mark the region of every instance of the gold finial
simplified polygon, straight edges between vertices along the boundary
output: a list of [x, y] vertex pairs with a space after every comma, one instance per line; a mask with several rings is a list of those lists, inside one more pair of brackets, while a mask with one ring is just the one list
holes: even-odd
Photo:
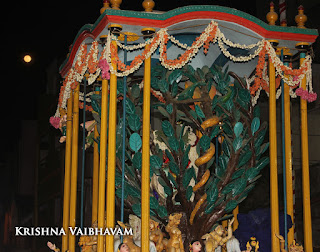
[[280, 25], [284, 27], [287, 27], [287, 20], [285, 19], [281, 21]]
[[110, 0], [110, 2], [113, 10], [114, 9], [120, 10], [120, 6], [122, 2], [122, 0]]
[[103, 6], [100, 10], [100, 14], [102, 14], [105, 10], [110, 8], [109, 4], [109, 0], [103, 0]]
[[269, 22], [269, 25], [275, 25], [275, 21], [276, 22], [278, 18], [278, 14], [274, 11], [274, 4], [272, 1], [270, 4], [270, 10], [266, 17], [268, 22]]
[[152, 0], [144, 0], [142, 4], [142, 5], [146, 12], [152, 12], [155, 5], [155, 2]]
[[307, 16], [304, 13], [304, 8], [301, 4], [298, 8], [298, 15], [295, 16], [295, 20], [297, 24], [297, 27], [300, 28], [307, 28], [304, 25], [307, 20]]

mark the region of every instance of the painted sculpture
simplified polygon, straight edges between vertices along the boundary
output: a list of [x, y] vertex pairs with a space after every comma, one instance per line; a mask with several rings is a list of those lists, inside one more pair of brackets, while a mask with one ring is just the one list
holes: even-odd
[[184, 248], [182, 240], [181, 232], [178, 226], [180, 224], [180, 220], [182, 216], [182, 214], [180, 213], [170, 214], [168, 224], [165, 229], [169, 234], [170, 238], [167, 243], [166, 251], [169, 252], [184, 252]]
[[131, 252], [130, 248], [129, 247], [126, 243], [122, 243], [119, 245], [118, 252]]
[[247, 242], [246, 246], [247, 250], [245, 251], [252, 252], [258, 252], [259, 250], [259, 241], [256, 241], [258, 240], [254, 237], [251, 237], [249, 241]]
[[[291, 252], [302, 252], [304, 251], [303, 246], [298, 244], [294, 239], [293, 242], [293, 243], [289, 245], [288, 251]], [[281, 252], [287, 252], [287, 250], [285, 250], [285, 241], [283, 237], [284, 236], [278, 235], [276, 234], [277, 237], [280, 241], [280, 246]]]
[[51, 243], [49, 240], [47, 243], [47, 245], [52, 251], [56, 252], [60, 252], [60, 249], [56, 247], [56, 245]]
[[200, 252], [202, 247], [201, 242], [197, 240], [193, 241], [192, 241], [189, 246], [189, 251], [192, 252]]
[[202, 239], [205, 239], [205, 244], [206, 252], [213, 252], [217, 248], [220, 246], [222, 246], [227, 243], [228, 240], [232, 238], [232, 223], [234, 222], [234, 218], [228, 222], [228, 227], [227, 234], [225, 234], [225, 230], [223, 226], [221, 225], [219, 225], [211, 232], [202, 236]]
[[161, 230], [159, 226], [159, 223], [151, 219], [150, 220], [150, 241], [153, 241], [156, 247], [156, 251], [163, 251], [164, 247], [164, 241], [163, 239], [164, 235]]

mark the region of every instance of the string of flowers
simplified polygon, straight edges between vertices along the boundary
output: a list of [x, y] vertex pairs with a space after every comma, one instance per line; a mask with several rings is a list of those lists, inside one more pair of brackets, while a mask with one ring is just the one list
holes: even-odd
[[[259, 58], [255, 76], [254, 84], [250, 86], [250, 92], [256, 102], [262, 89], [268, 93], [268, 82], [265, 71], [266, 67], [265, 58], [267, 54], [275, 67], [277, 76], [280, 76], [290, 87], [290, 95], [293, 97], [300, 96], [310, 101], [316, 100], [316, 94], [312, 92], [311, 73], [311, 57], [307, 56], [299, 69], [293, 69], [283, 64], [276, 54], [275, 50], [269, 42], [263, 39], [254, 44], [246, 45], [235, 43], [226, 38], [219, 28], [217, 22], [211, 21], [202, 33], [196, 39], [191, 46], [182, 43], [171, 35], [169, 35], [167, 29], [161, 29], [150, 39], [143, 43], [136, 45], [125, 46], [114, 36], [109, 34], [107, 38], [107, 42], [102, 51], [98, 61], [99, 50], [97, 41], [93, 42], [87, 54], [87, 45], [83, 44], [79, 47], [77, 58], [74, 65], [69, 71], [64, 81], [60, 91], [58, 107], [55, 115], [59, 117], [59, 108], [66, 108], [66, 102], [70, 95], [71, 89], [73, 89], [81, 82], [86, 71], [89, 73], [88, 84], [92, 84], [101, 73], [103, 79], [109, 79], [111, 73], [119, 77], [126, 76], [136, 71], [142, 65], [144, 60], [149, 57], [159, 48], [160, 54], [159, 60], [162, 65], [171, 70], [181, 68], [186, 64], [197, 54], [202, 46], [206, 55], [211, 43], [217, 42], [220, 49], [223, 54], [234, 62], [246, 62], [258, 56]], [[124, 50], [131, 51], [143, 49], [142, 53], [134, 58], [130, 65], [126, 65], [119, 59], [117, 47], [111, 41], [116, 41], [117, 46]], [[186, 51], [176, 59], [167, 59], [167, 44], [169, 40]], [[254, 52], [246, 56], [237, 57], [231, 54], [225, 47], [225, 46], [250, 50], [256, 48]], [[300, 87], [301, 81], [306, 76], [307, 86], [306, 91]], [[117, 69], [114, 69], [111, 62], [117, 64]], [[299, 87], [294, 93], [293, 88]], [[281, 91], [277, 91], [277, 96], [279, 95]]]

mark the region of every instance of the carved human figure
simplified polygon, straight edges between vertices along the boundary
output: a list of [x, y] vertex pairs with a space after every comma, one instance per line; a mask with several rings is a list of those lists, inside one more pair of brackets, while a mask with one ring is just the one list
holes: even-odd
[[130, 252], [130, 250], [129, 246], [125, 243], [121, 243], [118, 248], [118, 251], [121, 252]]
[[234, 218], [228, 222], [228, 228], [227, 233], [225, 236], [225, 231], [222, 225], [218, 225], [213, 231], [202, 236], [202, 239], [205, 239], [205, 246], [206, 252], [212, 252], [219, 246], [223, 246], [232, 236], [232, 223], [234, 222]]
[[150, 220], [150, 240], [154, 242], [156, 246], [156, 250], [159, 252], [163, 251], [164, 247], [163, 240], [163, 234], [160, 229], [159, 224], [159, 223], [151, 219]]
[[165, 229], [169, 233], [170, 237], [170, 238], [167, 243], [167, 252], [184, 252], [184, 249], [182, 239], [181, 232], [178, 227], [179, 223], [180, 225], [180, 220], [182, 216], [182, 214], [180, 213], [174, 213], [169, 216], [169, 222]]
[[192, 252], [197, 252], [201, 251], [202, 246], [200, 241], [196, 240], [194, 240], [190, 243], [189, 247], [189, 251]]

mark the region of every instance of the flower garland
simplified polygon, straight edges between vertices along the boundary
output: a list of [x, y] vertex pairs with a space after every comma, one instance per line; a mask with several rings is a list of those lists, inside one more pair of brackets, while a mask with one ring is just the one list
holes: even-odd
[[[247, 62], [258, 56], [259, 58], [253, 85], [249, 87], [250, 92], [253, 97], [252, 102], [256, 102], [262, 89], [268, 93], [269, 90], [265, 59], [268, 54], [270, 61], [274, 64], [276, 71], [277, 79], [282, 78], [290, 87], [290, 95], [293, 97], [299, 96], [310, 101], [316, 100], [317, 95], [312, 91], [311, 74], [311, 57], [307, 56], [298, 70], [284, 65], [276, 54], [275, 50], [269, 42], [263, 39], [254, 44], [248, 45], [242, 45], [233, 42], [226, 38], [219, 28], [217, 22], [211, 21], [202, 33], [196, 39], [191, 46], [181, 43], [171, 35], [169, 35], [167, 29], [161, 29], [150, 39], [143, 43], [136, 45], [125, 46], [113, 35], [108, 34], [107, 42], [102, 51], [99, 60], [98, 58], [99, 50], [97, 41], [94, 41], [91, 46], [89, 52], [87, 52], [87, 45], [83, 44], [79, 47], [77, 58], [74, 65], [69, 71], [60, 90], [58, 107], [55, 116], [59, 116], [59, 108], [66, 108], [66, 102], [70, 95], [71, 89], [74, 89], [83, 79], [86, 70], [89, 74], [88, 81], [89, 85], [93, 83], [101, 73], [103, 79], [109, 79], [111, 73], [119, 77], [126, 76], [136, 71], [142, 65], [144, 60], [149, 57], [159, 48], [160, 55], [159, 60], [164, 67], [171, 70], [181, 68], [185, 65], [197, 54], [202, 46], [206, 55], [211, 43], [217, 42], [222, 53], [231, 60], [235, 62]], [[122, 49], [128, 51], [139, 50], [143, 49], [142, 53], [134, 58], [130, 65], [126, 65], [120, 61], [117, 48], [115, 44]], [[169, 40], [186, 51], [176, 59], [167, 59], [167, 44]], [[250, 50], [256, 48], [254, 52], [246, 56], [235, 57], [226, 48], [225, 46]], [[299, 89], [301, 80], [306, 76], [307, 90]], [[114, 69], [113, 64], [117, 64], [117, 69]], [[282, 91], [277, 90], [277, 97]], [[295, 93], [292, 89], [298, 87]], [[115, 43], [110, 43], [115, 40]]]

